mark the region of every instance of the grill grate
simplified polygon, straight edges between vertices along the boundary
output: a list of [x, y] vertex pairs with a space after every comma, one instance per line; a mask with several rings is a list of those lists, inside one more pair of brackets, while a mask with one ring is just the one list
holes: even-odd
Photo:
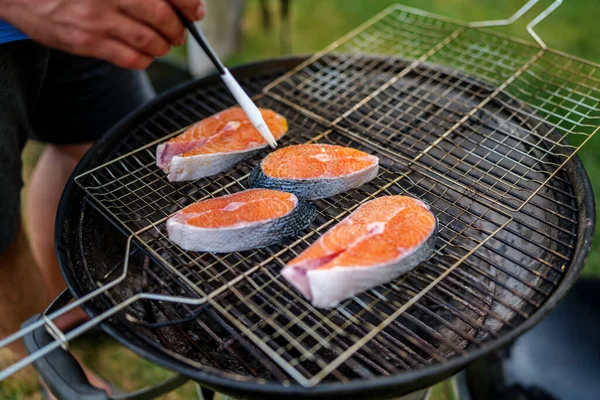
[[[361, 27], [266, 87], [266, 93], [304, 114], [369, 139], [382, 147], [402, 134], [400, 154], [406, 160], [454, 177], [460, 182], [465, 174], [471, 179], [467, 184], [480, 195], [488, 195], [497, 203], [511, 211], [519, 210], [576, 152], [598, 128], [600, 93], [600, 71], [597, 65], [511, 38], [457, 24], [410, 8], [395, 5]], [[408, 41], [403, 35], [416, 29], [417, 34]], [[379, 57], [371, 54], [388, 54], [386, 58], [378, 62]], [[428, 63], [452, 68], [431, 68]], [[407, 57], [410, 61], [398, 60], [395, 55]], [[524, 101], [518, 103], [509, 94]]]
[[[169, 312], [168, 321], [196, 314], [223, 328], [209, 331], [212, 338], [223, 344], [233, 336], [234, 342], [256, 353], [262, 369], [245, 368], [234, 373], [308, 386], [388, 375], [437, 363], [467, 353], [522, 323], [544, 303], [557, 287], [572, 256], [576, 241], [577, 205], [569, 179], [562, 167], [597, 130], [600, 116], [600, 73], [597, 66], [528, 44], [400, 6], [393, 7], [266, 87], [256, 102], [288, 117], [290, 129], [280, 145], [313, 142], [347, 145], [377, 155], [382, 160], [378, 178], [358, 189], [332, 198], [317, 201], [318, 217], [304, 234], [265, 249], [220, 255], [184, 251], [166, 238], [164, 222], [172, 213], [195, 201], [243, 190], [248, 173], [265, 153], [211, 179], [171, 184], [155, 165], [155, 145], [181, 132], [181, 128], [232, 105], [221, 84], [185, 95], [147, 121], [123, 142], [113, 160], [75, 179], [97, 206], [163, 268], [157, 292], [197, 299], [197, 308], [181, 305], [180, 313]], [[315, 310], [278, 275], [283, 265], [363, 202], [383, 194], [408, 194], [428, 202], [440, 222], [439, 238], [434, 256], [411, 273], [347, 301], [333, 310]], [[249, 80], [242, 84], [257, 93], [265, 82]], [[208, 361], [201, 361], [198, 368], [216, 367]], [[235, 344], [226, 350], [236, 358]]]

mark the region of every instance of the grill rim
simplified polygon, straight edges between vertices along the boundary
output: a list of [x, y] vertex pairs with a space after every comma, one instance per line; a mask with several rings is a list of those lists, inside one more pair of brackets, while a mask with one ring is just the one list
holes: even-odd
[[[464, 356], [456, 357], [444, 364], [423, 367], [409, 372], [387, 377], [380, 377], [370, 380], [360, 380], [347, 383], [325, 383], [309, 388], [293, 383], [288, 386], [272, 382], [245, 382], [211, 374], [192, 367], [178, 360], [167, 350], [148, 345], [149, 341], [116, 322], [101, 322], [102, 329], [119, 343], [152, 362], [185, 375], [205, 385], [225, 393], [235, 394], [276, 395], [342, 396], [351, 394], [359, 398], [368, 391], [370, 395], [381, 393], [405, 394], [431, 385], [451, 375], [485, 354], [505, 345], [532, 327], [555, 307], [568, 292], [579, 275], [590, 250], [595, 224], [595, 206], [590, 180], [576, 154], [563, 168], [569, 176], [578, 200], [578, 211], [577, 244], [566, 274], [555, 291], [541, 307], [526, 320], [514, 329]], [[126, 117], [95, 144], [76, 167], [62, 195], [57, 214], [55, 236], [56, 250], [61, 270], [70, 290], [77, 299], [85, 294], [79, 284], [73, 267], [73, 252], [77, 253], [82, 246], [82, 242], [76, 243], [77, 250], [69, 252], [65, 249], [69, 244], [69, 230], [80, 231], [81, 216], [86, 206], [85, 195], [75, 182], [73, 178], [86, 171], [88, 165], [98, 161], [102, 153], [110, 150], [119, 139], [117, 133], [137, 125], [153, 112], [159, 110], [184, 92], [218, 81], [218, 74], [177, 86]], [[291, 69], [309, 57], [296, 56], [269, 59], [239, 66], [231, 69], [236, 76], [241, 77], [267, 73], [271, 70]], [[86, 303], [82, 306], [90, 316], [97, 316], [100, 312], [94, 305]]]

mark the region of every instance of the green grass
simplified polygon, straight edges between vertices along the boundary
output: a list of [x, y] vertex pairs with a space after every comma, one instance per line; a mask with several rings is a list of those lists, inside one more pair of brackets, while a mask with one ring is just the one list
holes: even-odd
[[[292, 2], [291, 54], [311, 53], [319, 50], [396, 1], [388, 0], [296, 0]], [[598, 36], [598, 22], [600, 14], [588, 0], [569, 0], [536, 29], [549, 46], [600, 63], [600, 42]], [[154, 384], [170, 374], [111, 341], [90, 342], [83, 340], [74, 346], [89, 366], [98, 371], [108, 380], [127, 390], [131, 390]], [[523, 4], [526, 0], [404, 0], [404, 4], [465, 21], [472, 21], [507, 18]], [[261, 29], [258, 0], [248, 0], [244, 25], [244, 46], [240, 52], [226, 60], [229, 66], [271, 57], [285, 56], [280, 45], [278, 20], [270, 33]], [[0, 383], [0, 399], [40, 399], [34, 372], [29, 368], [10, 380]], [[595, 192], [600, 194], [600, 136], [595, 136], [581, 152], [580, 156], [591, 179]], [[600, 276], [600, 241], [596, 240], [584, 270], [584, 276]], [[435, 387], [432, 396], [433, 400], [454, 400], [450, 385], [445, 381]], [[193, 384], [189, 384], [165, 397], [170, 400], [193, 398], [195, 392]], [[523, 22], [507, 28], [497, 28], [501, 32], [527, 39]], [[39, 147], [31, 146], [23, 157], [28, 171], [39, 153]], [[528, 21], [545, 6], [551, 4], [549, 0], [524, 16], [523, 21]], [[0, 366], [7, 361], [6, 353], [0, 352]], [[176, 50], [181, 55], [183, 48]], [[279, 2], [271, 1], [275, 7]]]

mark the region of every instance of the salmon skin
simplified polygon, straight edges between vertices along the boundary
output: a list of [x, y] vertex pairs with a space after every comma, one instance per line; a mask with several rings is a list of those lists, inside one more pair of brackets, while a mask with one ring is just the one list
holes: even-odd
[[337, 306], [341, 301], [374, 287], [388, 282], [400, 275], [413, 269], [428, 258], [432, 254], [437, 236], [437, 221], [427, 205], [419, 200], [405, 196], [385, 196], [370, 201], [362, 205], [344, 220], [327, 232], [307, 249], [287, 264], [282, 271], [283, 277], [302, 293], [315, 307], [328, 308]]
[[286, 147], [275, 151], [270, 154], [254, 169], [249, 178], [248, 185], [252, 187], [270, 188], [293, 193], [301, 199], [313, 200], [330, 197], [348, 190], [359, 187], [377, 176], [379, 164], [379, 159], [374, 156], [352, 148], [334, 145], [322, 144], [303, 144]]
[[293, 194], [266, 189], [251, 189], [240, 192], [195, 203], [179, 211], [166, 221], [169, 239], [185, 250], [218, 253], [240, 251], [264, 247], [274, 244], [290, 236], [295, 235], [308, 226], [316, 216], [316, 209], [314, 205], [300, 200]]
[[[156, 160], [157, 166], [167, 173], [169, 181], [181, 181], [198, 179], [215, 175], [231, 168], [240, 162], [254, 155], [268, 145], [266, 141], [251, 123], [242, 108], [236, 106], [220, 112], [197, 123], [179, 136], [173, 138], [157, 147]], [[271, 110], [260, 108], [261, 113], [273, 136], [278, 140], [287, 132], [288, 126], [285, 118]]]

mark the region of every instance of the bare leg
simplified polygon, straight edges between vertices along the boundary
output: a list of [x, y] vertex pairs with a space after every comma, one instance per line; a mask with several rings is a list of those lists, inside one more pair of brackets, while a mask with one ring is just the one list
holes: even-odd
[[[40, 274], [46, 286], [50, 300], [55, 298], [66, 288], [59, 266], [55, 251], [54, 240], [54, 224], [59, 201], [65, 186], [74, 168], [92, 144], [84, 144], [86, 145], [46, 146], [38, 162], [31, 178], [27, 202], [27, 226], [33, 255], [39, 268]], [[83, 321], [88, 316], [80, 309], [76, 309], [56, 323], [61, 329], [66, 330]], [[84, 371], [90, 382], [95, 386], [100, 388], [109, 389], [101, 379], [84, 367]]]
[[[30, 240], [31, 249], [47, 289], [49, 299], [55, 299], [66, 287], [59, 267], [54, 244], [54, 227], [57, 208], [63, 190], [73, 170], [86, 151], [90, 148], [91, 144], [58, 146], [52, 145], [46, 146], [35, 168], [30, 182], [26, 205], [27, 209], [27, 230]], [[84, 313], [79, 309], [60, 319], [58, 325], [63, 329], [69, 328], [86, 318]]]
[[[44, 310], [47, 302], [43, 283], [34, 260], [30, 253], [28, 244], [24, 232], [20, 230], [16, 240], [9, 249], [0, 255], [0, 339], [19, 330], [21, 323], [34, 315]], [[8, 347], [20, 357], [26, 355], [23, 343], [19, 340]]]

